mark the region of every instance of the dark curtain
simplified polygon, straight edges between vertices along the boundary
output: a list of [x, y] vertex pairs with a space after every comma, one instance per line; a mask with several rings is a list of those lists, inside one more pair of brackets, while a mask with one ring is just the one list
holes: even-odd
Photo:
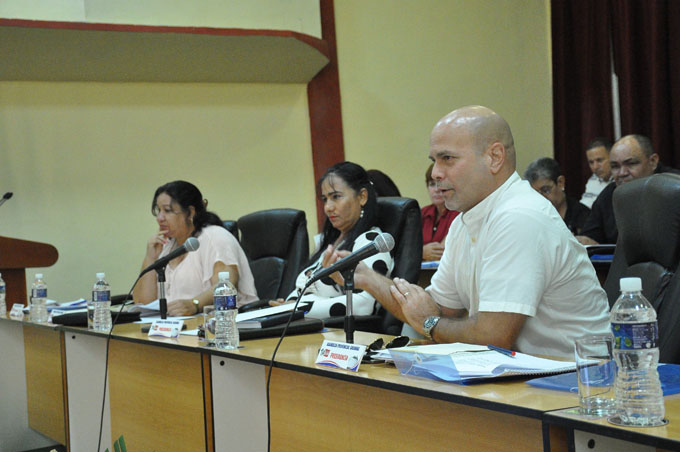
[[584, 154], [584, 147], [593, 137], [602, 136], [614, 139], [612, 118], [610, 70], [612, 56], [619, 83], [619, 96], [622, 134], [639, 133], [650, 137], [664, 164], [680, 169], [680, 0], [551, 0], [552, 23], [554, 128], [555, 157], [562, 167], [567, 181], [567, 191], [573, 196], [579, 196], [590, 173]]
[[673, 0], [636, 1], [626, 0], [609, 0], [612, 5], [611, 11], [613, 25], [612, 36], [615, 70], [619, 79], [619, 85], [622, 135], [637, 133], [649, 136], [663, 163], [677, 168], [680, 163], [680, 82], [680, 30], [680, 2]]
[[591, 175], [585, 155], [585, 147], [588, 142], [597, 137], [613, 138], [610, 51], [610, 16], [607, 1], [581, 0], [551, 0], [553, 78], [554, 154], [567, 181], [566, 190], [569, 195], [579, 198], [583, 191], [585, 182]]

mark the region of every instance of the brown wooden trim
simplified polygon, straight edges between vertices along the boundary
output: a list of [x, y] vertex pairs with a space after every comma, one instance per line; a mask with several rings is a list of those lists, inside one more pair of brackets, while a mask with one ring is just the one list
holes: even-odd
[[207, 353], [201, 353], [203, 380], [204, 409], [206, 452], [215, 452], [214, 437], [214, 421], [212, 401], [213, 397], [212, 390], [211, 355]]
[[70, 451], [70, 434], [68, 392], [68, 385], [66, 361], [65, 340], [65, 335], [64, 331], [59, 331], [60, 348], [61, 354], [62, 375], [63, 393], [64, 415], [65, 441], [65, 445], [68, 452]]
[[[339, 80], [333, 0], [320, 0], [320, 8], [322, 31], [322, 39], [327, 43], [329, 63], [309, 83], [307, 87], [313, 164], [315, 181], [319, 179], [328, 168], [337, 162], [344, 161], [344, 148]], [[321, 202], [317, 199], [317, 218], [320, 230], [325, 218]]]
[[316, 49], [328, 58], [329, 52], [328, 45], [325, 41], [306, 34], [288, 30], [243, 29], [235, 28], [195, 27], [177, 26], [162, 26], [79, 22], [51, 21], [14, 19], [0, 19], [0, 26], [7, 27], [37, 28], [50, 29], [80, 30], [95, 31], [128, 32], [190, 34], [225, 36], [273, 36], [294, 38]]

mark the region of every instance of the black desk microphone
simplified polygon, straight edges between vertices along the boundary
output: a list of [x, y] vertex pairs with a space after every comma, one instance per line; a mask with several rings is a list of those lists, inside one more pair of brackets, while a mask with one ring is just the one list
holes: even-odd
[[3, 204], [13, 196], [13, 192], [8, 192], [3, 195], [2, 199], [0, 199], [0, 206]]

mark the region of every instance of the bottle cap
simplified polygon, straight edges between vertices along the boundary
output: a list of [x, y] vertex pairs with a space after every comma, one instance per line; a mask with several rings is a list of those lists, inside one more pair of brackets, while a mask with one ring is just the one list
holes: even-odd
[[637, 277], [629, 277], [625, 278], [620, 278], [620, 290], [623, 292], [641, 291], [642, 289], [641, 278]]
[[229, 280], [230, 275], [229, 272], [219, 272], [218, 275], [219, 280]]
[[99, 272], [95, 274], [98, 279], [104, 279], [105, 277], [105, 273], [103, 272]]
[[35, 276], [36, 279], [41, 279], [43, 278], [43, 274], [41, 273], [36, 273]]

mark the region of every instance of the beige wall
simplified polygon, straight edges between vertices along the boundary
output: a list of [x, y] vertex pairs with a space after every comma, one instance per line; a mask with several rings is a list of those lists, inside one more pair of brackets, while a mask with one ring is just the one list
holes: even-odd
[[545, 0], [338, 0], [335, 4], [346, 157], [369, 168], [379, 168], [391, 176], [403, 195], [416, 198], [422, 206], [430, 203], [424, 183], [424, 174], [430, 162], [427, 157], [429, 133], [438, 119], [456, 107], [472, 104], [489, 106], [507, 119], [512, 128], [518, 153], [518, 168], [521, 174], [528, 163], [538, 156], [552, 156], [552, 104], [549, 20], [549, 2]]
[[[210, 202], [209, 207], [228, 220], [262, 208], [294, 207], [306, 210], [312, 235], [316, 232], [311, 150], [305, 85], [228, 84], [156, 84], [0, 82], [0, 192], [13, 191], [16, 196], [0, 208], [0, 235], [48, 242], [58, 247], [61, 255], [56, 265], [44, 270], [52, 297], [63, 301], [88, 296], [96, 271], [105, 271], [115, 294], [127, 291], [139, 269], [146, 240], [156, 227], [149, 211], [154, 188], [178, 177], [196, 182]], [[382, 168], [395, 179], [403, 194], [427, 203], [423, 179], [427, 161], [428, 134], [436, 119], [458, 106], [477, 103], [492, 107], [507, 118], [514, 130], [521, 170], [533, 157], [552, 154], [552, 122], [550, 77], [548, 0], [491, 0], [477, 1], [335, 0], [346, 157], [370, 168]], [[229, 12], [244, 7], [244, 1], [200, 1], [201, 16], [221, 16], [224, 4], [236, 4]], [[168, 23], [174, 24], [172, 17], [183, 17], [182, 6], [171, 6], [165, 13]], [[70, 5], [105, 8], [106, 1], [79, 1]], [[34, 0], [25, 2], [41, 11], [44, 2]], [[146, 1], [143, 5], [157, 8], [159, 1]], [[102, 12], [98, 21], [115, 21]], [[242, 13], [250, 22], [253, 13]], [[270, 1], [280, 6], [290, 3]]]
[[154, 189], [163, 183], [180, 178], [195, 182], [209, 201], [209, 207], [225, 219], [233, 219], [255, 210], [278, 207], [297, 207], [313, 215], [315, 207], [308, 118], [305, 85], [125, 84], [0, 82], [0, 191], [13, 191], [15, 196], [0, 208], [1, 235], [53, 243], [61, 253], [57, 264], [44, 270], [51, 296], [63, 301], [88, 296], [96, 271], [105, 271], [115, 293], [126, 293], [139, 270], [147, 239], [157, 227], [150, 210]]

